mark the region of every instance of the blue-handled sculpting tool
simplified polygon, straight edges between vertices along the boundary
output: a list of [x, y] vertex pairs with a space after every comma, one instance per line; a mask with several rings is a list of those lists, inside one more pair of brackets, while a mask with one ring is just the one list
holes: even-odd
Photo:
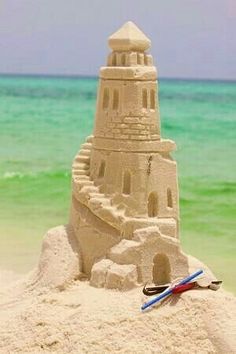
[[188, 283], [192, 280], [198, 276], [203, 273], [203, 270], [198, 270], [180, 281], [180, 282], [173, 287], [171, 288], [169, 288], [163, 292], [158, 296], [151, 300], [145, 303], [141, 306], [141, 310], [144, 310], [151, 306], [155, 304], [166, 297], [172, 294], [173, 290], [176, 286], [182, 285]]

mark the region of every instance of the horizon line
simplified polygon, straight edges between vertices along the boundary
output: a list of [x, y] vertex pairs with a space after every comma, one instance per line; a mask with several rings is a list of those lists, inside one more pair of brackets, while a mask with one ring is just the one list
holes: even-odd
[[[99, 79], [99, 76], [94, 75], [78, 74], [60, 74], [38, 73], [1, 73], [0, 71], [0, 77], [23, 77], [28, 78], [50, 78], [55, 79], [59, 78], [66, 79], [77, 79], [81, 78], [86, 79]], [[183, 77], [168, 77], [162, 76], [164, 77], [158, 77], [159, 80], [166, 80], [187, 81], [198, 81], [225, 82], [234, 83], [236, 82], [236, 78], [231, 79], [225, 78], [197, 78], [191, 77], [187, 78]]]

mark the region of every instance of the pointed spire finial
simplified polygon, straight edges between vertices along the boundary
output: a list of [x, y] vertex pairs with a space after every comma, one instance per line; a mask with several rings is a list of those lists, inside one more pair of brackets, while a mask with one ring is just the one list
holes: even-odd
[[110, 36], [108, 42], [111, 49], [117, 51], [143, 51], [147, 50], [150, 46], [151, 42], [145, 35], [133, 22], [129, 21], [123, 25], [120, 29]]

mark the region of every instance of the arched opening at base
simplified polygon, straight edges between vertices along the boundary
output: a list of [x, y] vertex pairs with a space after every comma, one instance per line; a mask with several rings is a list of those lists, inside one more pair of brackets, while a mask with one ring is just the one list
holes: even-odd
[[157, 254], [153, 259], [153, 283], [158, 285], [161, 284], [165, 284], [170, 282], [171, 278], [171, 272], [170, 263], [168, 258], [165, 254], [161, 253], [162, 254]]

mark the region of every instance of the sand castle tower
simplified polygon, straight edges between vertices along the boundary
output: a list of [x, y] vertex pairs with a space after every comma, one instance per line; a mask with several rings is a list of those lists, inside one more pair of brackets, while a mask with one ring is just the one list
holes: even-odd
[[89, 136], [74, 160], [72, 172], [73, 192], [71, 214], [71, 222], [78, 241], [81, 260], [81, 270], [90, 278], [93, 285], [124, 289], [143, 282], [165, 283], [178, 276], [187, 275], [187, 257], [181, 252], [178, 236], [179, 204], [176, 163], [170, 155], [175, 148], [175, 142], [161, 139], [159, 107], [157, 92], [157, 74], [151, 55], [147, 53], [151, 43], [135, 24], [128, 22], [109, 38], [109, 45], [112, 50], [108, 57], [107, 66], [101, 68], [97, 99], [97, 104], [94, 136]]

